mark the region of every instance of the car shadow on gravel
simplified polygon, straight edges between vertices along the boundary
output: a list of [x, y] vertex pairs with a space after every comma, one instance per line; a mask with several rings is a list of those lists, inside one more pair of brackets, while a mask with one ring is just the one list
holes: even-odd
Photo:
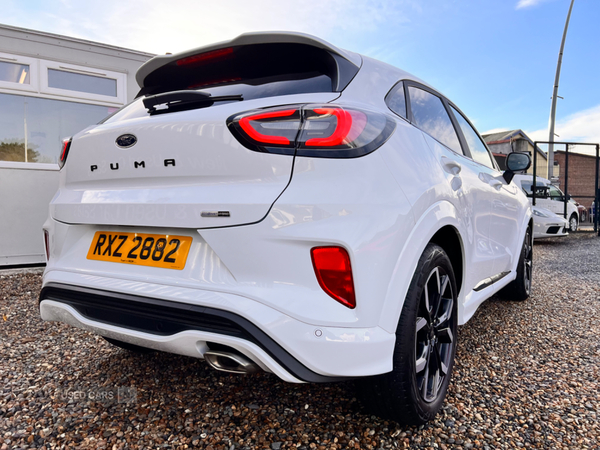
[[[193, 425], [179, 431], [180, 440], [186, 436], [192, 441], [200, 439], [217, 440], [213, 445], [235, 443], [234, 436], [244, 429], [243, 437], [257, 435], [246, 444], [253, 445], [269, 442], [296, 443], [307, 439], [315, 443], [315, 436], [319, 436], [319, 441], [335, 440], [344, 446], [349, 445], [355, 433], [348, 434], [348, 430], [367, 430], [367, 438], [374, 443], [375, 430], [379, 433], [388, 434], [398, 428], [396, 424], [362, 414], [362, 407], [354, 396], [354, 387], [352, 382], [318, 384], [292, 384], [284, 382], [274, 375], [266, 373], [243, 375], [229, 374], [212, 369], [203, 361], [193, 358], [158, 352], [150, 354], [138, 354], [109, 347], [104, 357], [97, 361], [97, 372], [105, 380], [116, 385], [124, 385], [135, 388], [137, 396], [135, 405], [129, 405], [129, 410], [135, 411], [135, 421], [143, 422], [158, 417], [171, 419], [175, 423]], [[123, 414], [117, 404], [112, 414]], [[347, 430], [341, 436], [336, 435], [339, 429]]]
[[[600, 401], [600, 239], [588, 233], [575, 233], [565, 238], [535, 244], [533, 297], [524, 302], [505, 301], [496, 296], [485, 302], [467, 324], [458, 329], [458, 351], [453, 377], [443, 409], [434, 420], [422, 427], [407, 427], [367, 414], [354, 397], [353, 383], [309, 384], [288, 384], [271, 374], [231, 375], [213, 370], [202, 360], [164, 353], [136, 354], [112, 346], [98, 336], [58, 323], [42, 322], [36, 305], [41, 274], [0, 275], [0, 375], [0, 449], [68, 447], [96, 449], [149, 448], [266, 449], [427, 448], [455, 449], [484, 448], [598, 448]], [[122, 389], [129, 395], [98, 400], [98, 393]], [[75, 392], [94, 393], [94, 399], [64, 395]]]
[[[204, 361], [194, 358], [159, 352], [148, 354], [138, 354], [124, 350], [109, 348], [109, 354], [97, 364], [99, 369], [108, 374], [115, 372], [115, 360], [118, 360], [118, 368], [121, 373], [120, 381], [134, 382], [137, 389], [143, 391], [138, 396], [138, 402], [146, 402], [158, 399], [167, 402], [185, 398], [193, 400], [193, 404], [200, 407], [204, 403], [233, 401], [240, 405], [254, 405], [253, 410], [280, 406], [297, 411], [310, 409], [313, 414], [331, 414], [339, 410], [339, 412], [353, 410], [353, 396], [351, 383], [307, 384], [292, 384], [281, 381], [277, 376], [262, 372], [245, 375], [230, 374], [213, 369]], [[334, 393], [335, 401], [321, 402], [324, 392], [330, 396]]]

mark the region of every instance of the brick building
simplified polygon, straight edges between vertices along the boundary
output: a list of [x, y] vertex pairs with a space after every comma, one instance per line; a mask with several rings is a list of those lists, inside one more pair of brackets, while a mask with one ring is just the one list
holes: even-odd
[[[569, 164], [568, 193], [579, 203], [589, 209], [594, 199], [594, 188], [596, 169], [596, 157], [579, 153], [569, 152]], [[566, 166], [565, 157], [565, 151], [555, 151], [554, 157], [560, 168], [558, 174], [561, 190], [565, 191], [565, 179], [566, 175], [565, 170]]]

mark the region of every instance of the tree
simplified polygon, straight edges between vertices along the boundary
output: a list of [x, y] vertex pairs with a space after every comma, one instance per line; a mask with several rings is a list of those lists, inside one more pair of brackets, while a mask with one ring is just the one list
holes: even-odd
[[[0, 142], [0, 161], [10, 161], [25, 162], [25, 144], [14, 140], [12, 141], [4, 141]], [[40, 153], [32, 148], [28, 144], [27, 152], [27, 156], [28, 162], [40, 162]]]

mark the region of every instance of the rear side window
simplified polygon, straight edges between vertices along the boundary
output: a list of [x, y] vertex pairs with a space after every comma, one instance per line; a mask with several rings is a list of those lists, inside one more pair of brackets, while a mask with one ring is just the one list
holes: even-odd
[[394, 87], [386, 97], [386, 103], [391, 110], [395, 113], [406, 119], [407, 117], [406, 105], [406, 101], [404, 87], [404, 83], [401, 81]]
[[484, 144], [478, 134], [468, 122], [461, 113], [458, 112], [452, 105], [451, 108], [458, 122], [468, 146], [473, 160], [491, 168], [495, 168], [489, 152]]
[[440, 98], [422, 89], [413, 86], [409, 86], [409, 92], [412, 116], [412, 122], [417, 126], [454, 151], [458, 153], [462, 154], [461, 145], [450, 118]]

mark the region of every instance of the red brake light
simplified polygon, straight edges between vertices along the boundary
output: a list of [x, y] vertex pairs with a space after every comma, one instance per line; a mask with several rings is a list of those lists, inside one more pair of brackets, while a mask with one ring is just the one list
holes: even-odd
[[63, 140], [61, 153], [60, 158], [58, 164], [60, 169], [64, 166], [64, 165], [68, 156], [68, 154], [70, 147], [72, 139], [68, 138]]
[[226, 59], [233, 56], [233, 48], [228, 48], [220, 49], [188, 57], [181, 59], [176, 62], [177, 66], [198, 65], [203, 64], [209, 61], [214, 63], [216, 59], [217, 60]]
[[321, 288], [330, 296], [345, 306], [352, 309], [356, 307], [356, 302], [351, 265], [348, 253], [343, 247], [316, 247], [311, 250], [311, 256], [316, 276]]

